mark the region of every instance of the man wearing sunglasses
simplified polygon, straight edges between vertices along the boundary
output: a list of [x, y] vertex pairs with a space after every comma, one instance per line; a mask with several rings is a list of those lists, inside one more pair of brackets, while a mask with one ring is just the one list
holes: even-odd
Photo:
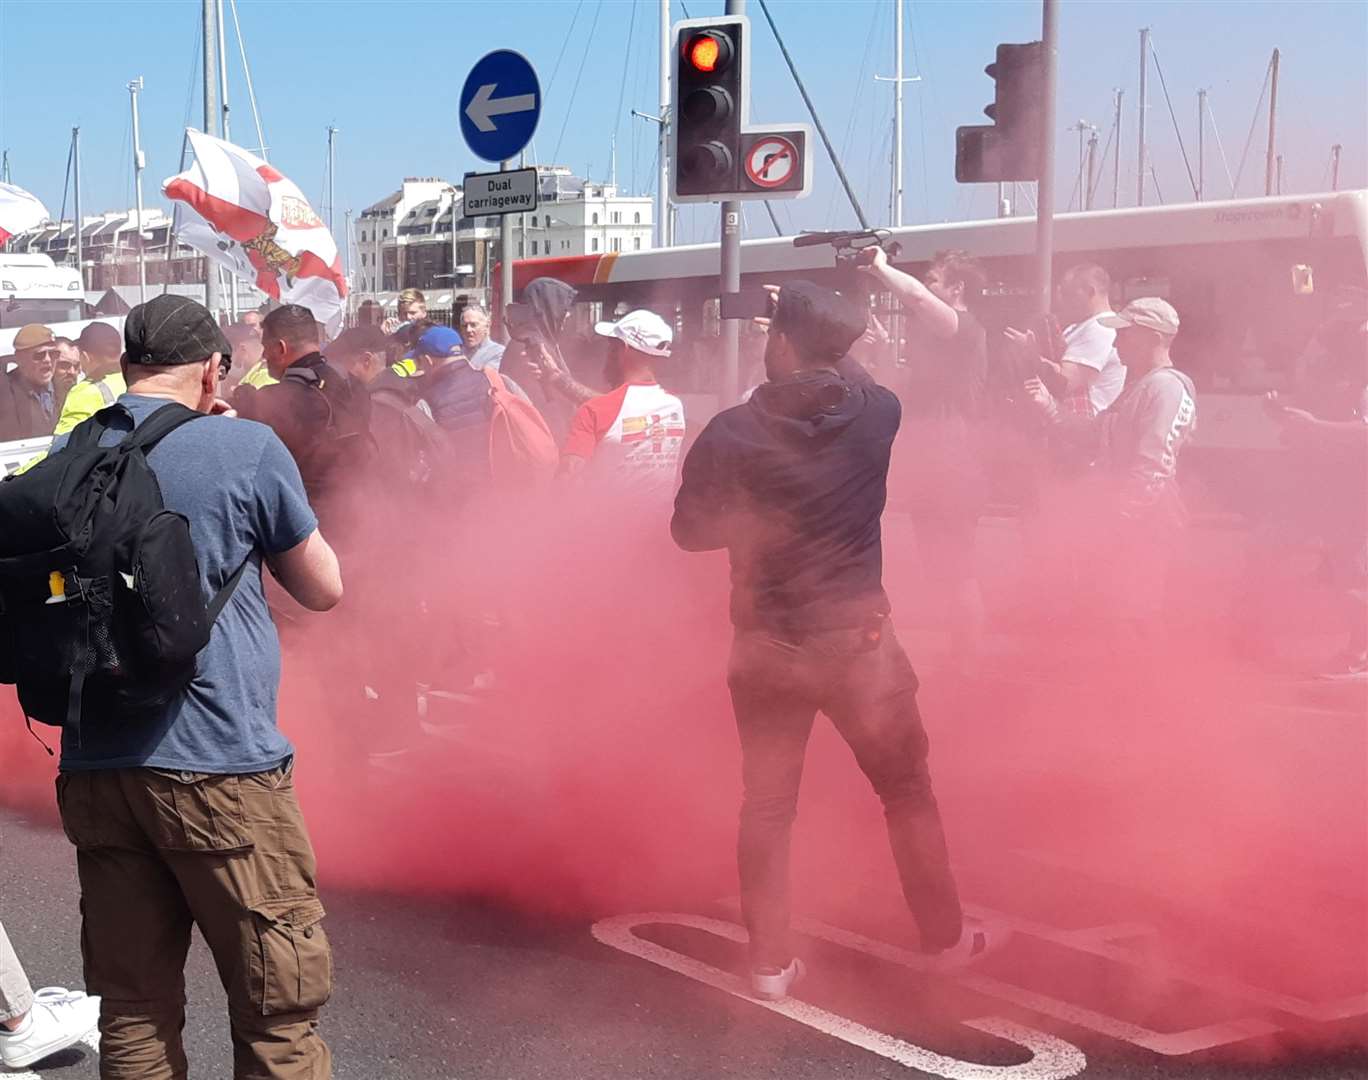
[[51, 330], [41, 324], [30, 324], [20, 330], [14, 340], [14, 370], [0, 375], [0, 442], [31, 438], [51, 434], [62, 407], [65, 394], [54, 382], [53, 376], [59, 352]]

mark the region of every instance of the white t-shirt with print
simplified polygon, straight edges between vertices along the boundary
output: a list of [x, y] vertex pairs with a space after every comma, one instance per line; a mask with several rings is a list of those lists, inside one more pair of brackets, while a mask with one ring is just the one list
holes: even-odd
[[681, 400], [654, 383], [627, 383], [582, 405], [573, 420], [562, 454], [585, 458], [598, 475], [614, 475], [634, 490], [653, 492], [667, 497], [673, 494], [685, 432], [684, 408]]
[[1077, 363], [1100, 373], [1089, 383], [1088, 394], [1094, 413], [1100, 413], [1114, 402], [1123, 389], [1126, 373], [1115, 347], [1116, 331], [1100, 324], [1099, 319], [1113, 314], [1108, 310], [1065, 328], [1063, 361]]

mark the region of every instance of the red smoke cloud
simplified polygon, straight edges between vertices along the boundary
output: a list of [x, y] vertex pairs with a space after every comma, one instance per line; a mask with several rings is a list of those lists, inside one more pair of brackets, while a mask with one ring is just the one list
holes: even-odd
[[[415, 586], [431, 610], [421, 622], [398, 599], [380, 618], [319, 617], [288, 637], [281, 723], [298, 746], [300, 790], [327, 886], [447, 895], [480, 894], [529, 911], [594, 917], [633, 910], [696, 910], [736, 891], [733, 857], [740, 763], [724, 680], [728, 642], [726, 557], [682, 555], [668, 542], [666, 507], [654, 511], [564, 490], [540, 505], [479, 514], [477, 526], [444, 526], [410, 559], [399, 535], [359, 557], [378, 569], [369, 589], [398, 596]], [[1368, 751], [1361, 702], [1320, 699], [1298, 712], [1299, 692], [1236, 661], [1229, 646], [1241, 592], [1243, 535], [1195, 531], [1177, 572], [1157, 656], [1118, 655], [1103, 648], [1087, 619], [1035, 587], [1035, 565], [1012, 521], [981, 529], [984, 589], [996, 637], [973, 679], [942, 675], [935, 613], [925, 609], [914, 535], [903, 517], [886, 519], [887, 578], [901, 635], [924, 679], [921, 703], [932, 742], [932, 768], [966, 901], [1063, 931], [1125, 921], [1153, 926], [1155, 958], [1312, 1002], [1364, 993], [1368, 891]], [[916, 941], [896, 886], [878, 804], [841, 741], [821, 722], [813, 739], [795, 841], [795, 906], [828, 922], [891, 941]], [[462, 653], [458, 640], [480, 653], [463, 671], [494, 670], [497, 687], [447, 738], [428, 737], [397, 777], [357, 767], [384, 710], [338, 710], [335, 687], [354, 677], [353, 649], [372, 648], [404, 683], [424, 678], [428, 655]], [[1092, 974], [1070, 983], [1081, 1004], [1180, 1028], [1198, 1018], [1170, 988]], [[1, 796], [10, 805], [50, 807], [53, 765], [12, 714], [0, 728]], [[1289, 641], [1306, 641], [1304, 630], [1332, 624], [1301, 585], [1260, 597]], [[1052, 954], [1040, 953], [1021, 977], [1049, 983]], [[1042, 543], [1063, 546], [1079, 535], [1072, 521]]]

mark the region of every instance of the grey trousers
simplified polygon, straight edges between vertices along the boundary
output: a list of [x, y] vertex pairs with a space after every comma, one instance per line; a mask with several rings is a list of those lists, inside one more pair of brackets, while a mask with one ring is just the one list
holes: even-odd
[[0, 923], [0, 1021], [10, 1020], [24, 1015], [31, 1009], [33, 1002], [32, 988], [7, 936]]

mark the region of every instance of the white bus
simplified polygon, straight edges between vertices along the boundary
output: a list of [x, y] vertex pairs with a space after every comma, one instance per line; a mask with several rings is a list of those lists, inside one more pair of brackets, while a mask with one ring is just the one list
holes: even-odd
[[[1183, 329], [1173, 348], [1175, 363], [1194, 377], [1199, 390], [1199, 430], [1188, 458], [1225, 484], [1242, 482], [1235, 475], [1279, 449], [1278, 431], [1260, 403], [1265, 390], [1294, 391], [1319, 330], [1348, 310], [1368, 319], [1368, 191], [1354, 191], [1062, 214], [1055, 222], [1055, 277], [1076, 262], [1094, 262], [1106, 268], [1113, 281], [1115, 306], [1141, 295], [1165, 296], [1180, 312]], [[647, 251], [517, 261], [514, 268], [515, 293], [536, 277], [557, 277], [578, 289], [575, 325], [583, 332], [591, 320], [620, 307], [649, 307], [676, 321], [677, 361], [663, 374], [675, 390], [699, 397], [691, 421], [715, 401], [722, 374], [716, 347], [719, 247], [711, 244]], [[995, 343], [1006, 325], [1023, 325], [1031, 313], [1035, 231], [1033, 217], [901, 227], [886, 234], [902, 248], [894, 262], [907, 272], [921, 273], [939, 250], [961, 249], [983, 260], [990, 283], [976, 311]], [[801, 277], [843, 288], [857, 287], [854, 270], [838, 269], [831, 246], [795, 246], [792, 237], [742, 243], [742, 289]], [[748, 344], [752, 365], [758, 344]]]

